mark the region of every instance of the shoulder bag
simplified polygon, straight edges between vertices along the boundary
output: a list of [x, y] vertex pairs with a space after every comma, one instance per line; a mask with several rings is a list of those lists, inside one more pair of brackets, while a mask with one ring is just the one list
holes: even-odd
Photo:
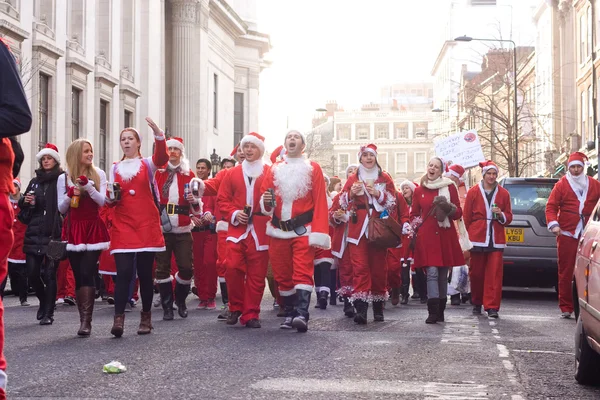
[[[57, 209], [54, 219], [53, 227], [49, 243], [47, 247], [46, 255], [50, 260], [57, 261], [61, 261], [67, 259], [67, 249], [66, 249], [70, 232], [71, 220], [69, 214], [70, 214], [70, 210], [65, 214], [65, 218], [68, 218], [67, 232], [66, 236], [67, 240], [62, 242], [61, 237], [61, 232], [60, 228], [57, 237], [55, 236], [57, 225], [62, 226], [62, 224], [59, 225], [62, 219], [62, 215], [60, 213]], [[65, 172], [65, 190], [67, 187], [67, 176]]]

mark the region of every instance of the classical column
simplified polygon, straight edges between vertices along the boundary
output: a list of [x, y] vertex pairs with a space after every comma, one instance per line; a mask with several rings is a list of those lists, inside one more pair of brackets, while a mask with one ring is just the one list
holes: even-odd
[[196, 55], [199, 49], [196, 32], [197, 10], [197, 0], [171, 0], [172, 12], [171, 18], [172, 26], [172, 75], [171, 79], [172, 85], [172, 97], [166, 100], [171, 102], [171, 125], [169, 130], [172, 135], [182, 137], [189, 153], [198, 148], [198, 140], [199, 125], [196, 121], [198, 113], [196, 107], [198, 106], [199, 92], [194, 75], [198, 67]]

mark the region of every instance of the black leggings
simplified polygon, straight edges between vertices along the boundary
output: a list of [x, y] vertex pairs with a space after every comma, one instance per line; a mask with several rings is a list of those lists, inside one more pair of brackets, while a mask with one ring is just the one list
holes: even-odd
[[139, 279], [141, 300], [142, 300], [142, 311], [147, 312], [151, 310], [153, 295], [153, 283], [152, 270], [155, 254], [155, 252], [139, 252], [137, 253], [118, 253], [114, 254], [117, 272], [117, 277], [115, 287], [115, 315], [124, 313], [126, 303], [130, 300], [130, 284], [135, 270]]
[[22, 263], [18, 263], [8, 262], [8, 272], [7, 276], [4, 280], [1, 285], [1, 295], [4, 299], [4, 293], [8, 278], [10, 277], [11, 287], [13, 294], [18, 294], [20, 301], [22, 302], [27, 300], [28, 285], [27, 278], [26, 264]]
[[96, 251], [68, 252], [68, 256], [75, 280], [76, 290], [80, 289], [82, 287], [89, 287], [87, 286], [95, 287], [96, 284], [95, 280], [98, 273], [98, 261], [101, 251], [97, 249]]
[[[54, 262], [42, 255], [36, 255], [26, 254], [26, 260], [27, 274], [29, 281], [29, 283], [35, 291], [38, 298], [41, 298], [47, 289], [56, 294], [56, 273], [58, 262]], [[43, 267], [43, 275], [42, 272], [42, 265]]]

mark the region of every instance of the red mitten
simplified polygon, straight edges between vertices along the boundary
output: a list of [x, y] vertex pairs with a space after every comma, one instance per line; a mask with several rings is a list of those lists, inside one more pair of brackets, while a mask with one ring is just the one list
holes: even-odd
[[88, 178], [87, 177], [82, 175], [77, 179], [79, 180], [81, 185], [83, 186], [87, 185], [88, 181]]
[[71, 198], [74, 196], [74, 191], [75, 187], [73, 186], [71, 186], [68, 188], [67, 195], [70, 199]]

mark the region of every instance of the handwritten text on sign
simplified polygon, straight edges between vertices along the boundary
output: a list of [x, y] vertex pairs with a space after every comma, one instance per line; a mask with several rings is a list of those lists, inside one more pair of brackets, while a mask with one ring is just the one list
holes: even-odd
[[478, 163], [485, 160], [485, 159], [476, 130], [470, 130], [451, 135], [445, 138], [438, 140], [435, 144], [435, 154], [447, 161], [451, 160], [453, 164], [459, 164], [465, 168], [469, 168], [478, 165]]

